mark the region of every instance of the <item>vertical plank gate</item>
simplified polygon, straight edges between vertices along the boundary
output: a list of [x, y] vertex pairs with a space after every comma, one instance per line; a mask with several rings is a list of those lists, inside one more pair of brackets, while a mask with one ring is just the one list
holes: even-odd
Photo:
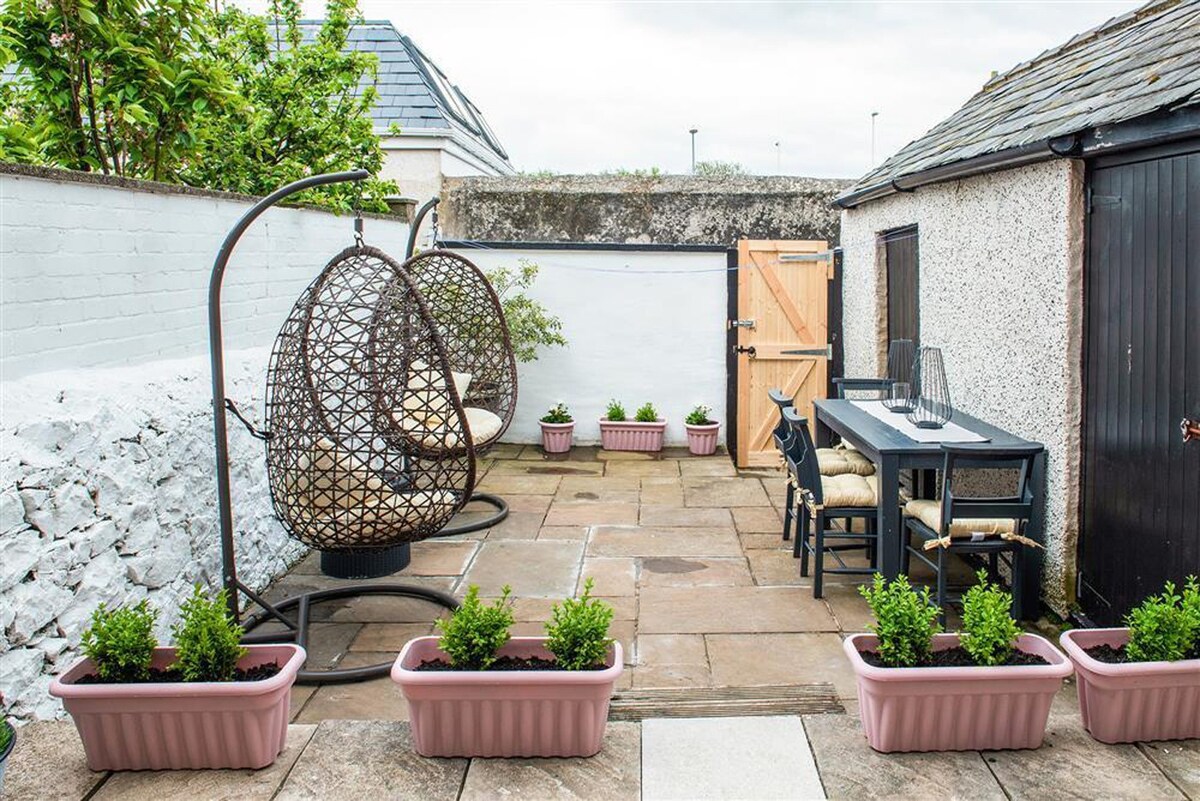
[[825, 241], [789, 241], [743, 240], [738, 242], [737, 319], [729, 321], [736, 332], [737, 371], [736, 460], [738, 467], [773, 466], [779, 461], [770, 435], [779, 415], [766, 393], [777, 386], [795, 398], [795, 406], [811, 419], [813, 399], [825, 397], [831, 348], [828, 327], [828, 285], [833, 276], [833, 258]]

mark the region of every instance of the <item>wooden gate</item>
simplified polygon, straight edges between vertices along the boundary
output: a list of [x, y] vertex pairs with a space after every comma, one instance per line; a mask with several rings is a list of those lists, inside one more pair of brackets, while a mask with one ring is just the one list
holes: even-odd
[[1180, 583], [1187, 575], [1200, 573], [1200, 440], [1185, 441], [1180, 420], [1200, 418], [1200, 213], [1200, 141], [1163, 150], [1098, 159], [1091, 168], [1086, 285], [1086, 315], [1082, 517], [1079, 600], [1086, 615], [1100, 625], [1119, 625], [1124, 614], [1148, 594], [1159, 592], [1167, 579]]
[[779, 460], [770, 434], [778, 419], [778, 411], [766, 393], [777, 386], [795, 398], [796, 409], [811, 418], [813, 399], [825, 397], [831, 351], [828, 327], [828, 285], [833, 276], [832, 256], [825, 241], [767, 241], [745, 240], [738, 242], [737, 319], [729, 322], [736, 329], [737, 377], [736, 424], [736, 460], [739, 467], [776, 465]]

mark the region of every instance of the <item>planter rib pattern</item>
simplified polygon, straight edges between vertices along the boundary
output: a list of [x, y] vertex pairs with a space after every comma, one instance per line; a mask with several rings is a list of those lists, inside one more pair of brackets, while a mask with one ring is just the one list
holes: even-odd
[[666, 422], [662, 421], [650, 423], [610, 421], [600, 420], [601, 445], [604, 450], [655, 452], [661, 451], [663, 447]]
[[[201, 683], [77, 684], [76, 680], [95, 671], [91, 660], [81, 659], [51, 684], [51, 693], [63, 699], [64, 707], [74, 720], [91, 770], [257, 769], [272, 764], [285, 746], [290, 706], [290, 689], [305, 658], [304, 650], [294, 645], [251, 646], [251, 653], [239, 663], [243, 668], [276, 661], [282, 668], [273, 678], [251, 682]], [[174, 648], [158, 648], [153, 665], [161, 669], [174, 662]]]
[[547, 453], [565, 453], [571, 450], [574, 422], [559, 424], [540, 422], [543, 442], [543, 450]]
[[[878, 668], [865, 663], [859, 652], [877, 647], [875, 635], [855, 634], [843, 643], [856, 674], [862, 722], [870, 747], [881, 752], [984, 750], [1036, 748], [1041, 745], [1053, 698], [1072, 669], [1070, 663], [1049, 642], [1035, 635], [1021, 634], [1018, 649], [1044, 657], [1050, 664], [1039, 666], [921, 668]], [[957, 634], [935, 635], [935, 649], [957, 646]]]
[[1099, 645], [1122, 647], [1128, 642], [1128, 628], [1070, 630], [1061, 635], [1060, 642], [1075, 666], [1078, 679], [1078, 695], [1083, 726], [1096, 741], [1116, 743], [1200, 738], [1200, 660], [1110, 664], [1093, 659], [1084, 650]]
[[718, 442], [719, 422], [708, 425], [697, 425], [685, 424], [689, 450], [692, 455], [707, 456], [715, 453]]
[[[400, 653], [391, 674], [409, 704], [411, 730], [417, 752], [425, 757], [587, 757], [600, 751], [614, 685], [623, 670], [621, 644], [613, 643], [606, 669], [589, 671], [416, 671], [421, 662], [446, 657], [437, 647], [437, 636], [412, 639]], [[515, 637], [499, 651], [501, 655], [549, 657], [541, 637]]]

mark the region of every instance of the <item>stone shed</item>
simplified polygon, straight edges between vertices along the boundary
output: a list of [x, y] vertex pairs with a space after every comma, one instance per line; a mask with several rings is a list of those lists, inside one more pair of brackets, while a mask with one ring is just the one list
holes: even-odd
[[443, 233], [450, 239], [488, 241], [550, 241], [573, 242], [731, 244], [740, 239], [817, 239], [836, 242], [839, 224], [838, 213], [830, 202], [849, 185], [850, 181], [782, 176], [744, 176], [738, 177], [569, 175], [549, 177], [515, 176], [445, 178], [440, 211]]
[[1169, 581], [1200, 572], [1200, 444], [1180, 436], [1180, 420], [1200, 418], [1200, 224], [1200, 33], [1200, 3], [1156, 0], [990, 79], [962, 108], [887, 160], [836, 199], [842, 211], [846, 375], [879, 375], [890, 339], [910, 339], [942, 348], [954, 406], [1046, 446], [1048, 459], [1043, 596], [1053, 610], [1099, 623], [1116, 624], [1131, 606]]

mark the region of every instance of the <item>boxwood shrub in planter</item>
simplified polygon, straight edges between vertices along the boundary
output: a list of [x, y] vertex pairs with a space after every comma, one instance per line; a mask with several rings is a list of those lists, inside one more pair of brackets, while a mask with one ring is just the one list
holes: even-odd
[[610, 606], [590, 597], [590, 578], [581, 597], [555, 605], [552, 619], [546, 623], [547, 637], [509, 637], [513, 620], [508, 586], [500, 599], [487, 606], [479, 600], [477, 586], [470, 587], [462, 604], [450, 619], [438, 622], [442, 637], [419, 637], [407, 643], [396, 661], [391, 674], [408, 702], [415, 749], [423, 756], [452, 757], [587, 757], [600, 750], [613, 688], [623, 669], [622, 646], [607, 636], [613, 613]]
[[648, 402], [638, 409], [633, 421], [628, 420], [623, 405], [614, 399], [608, 405], [605, 418], [599, 420], [602, 448], [608, 450], [657, 452], [662, 450], [667, 422], [659, 418], [654, 405]]
[[690, 454], [704, 456], [715, 454], [718, 439], [719, 423], [710, 419], [711, 407], [699, 405], [685, 417], [685, 426]]
[[1149, 597], [1126, 617], [1127, 627], [1073, 630], [1062, 633], [1059, 641], [1074, 664], [1078, 677], [1079, 704], [1084, 728], [1097, 740], [1109, 743], [1200, 738], [1200, 585], [1192, 576], [1181, 593], [1169, 582], [1161, 594]]
[[543, 449], [546, 453], [568, 453], [572, 444], [574, 421], [565, 404], [559, 403], [548, 411], [539, 421], [542, 435]]
[[1037, 748], [1042, 742], [1052, 699], [1072, 669], [1069, 661], [1044, 638], [1020, 632], [1010, 615], [1011, 596], [989, 583], [981, 571], [978, 584], [964, 596], [964, 630], [959, 634], [938, 634], [938, 609], [930, 600], [928, 588], [917, 594], [902, 575], [889, 584], [877, 573], [873, 586], [861, 588], [876, 618], [871, 634], [855, 634], [846, 639], [844, 648], [856, 674], [862, 722], [870, 746], [880, 752]]
[[228, 616], [224, 591], [210, 600], [199, 586], [181, 608], [181, 620], [172, 630], [176, 647], [159, 647], [153, 632], [157, 613], [145, 603], [116, 609], [98, 608], [82, 641], [85, 655], [51, 683], [50, 693], [60, 699], [76, 724], [91, 770], [259, 768], [272, 764], [285, 745], [291, 688], [305, 659], [304, 650], [292, 644], [240, 646], [241, 628]]

